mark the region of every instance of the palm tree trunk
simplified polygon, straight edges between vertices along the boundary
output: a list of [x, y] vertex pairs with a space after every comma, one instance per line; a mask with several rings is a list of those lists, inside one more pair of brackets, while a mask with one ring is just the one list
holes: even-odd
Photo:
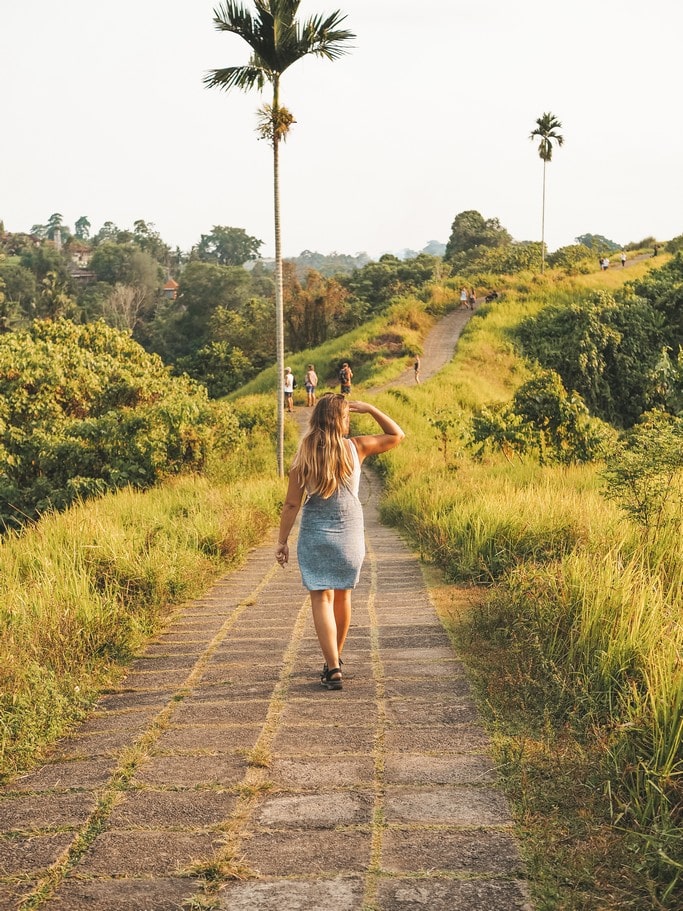
[[276, 329], [276, 358], [278, 374], [277, 393], [278, 397], [277, 408], [277, 468], [279, 477], [284, 477], [284, 318], [280, 210], [279, 173], [279, 136], [276, 122], [279, 100], [279, 82], [276, 77], [273, 84], [273, 116], [274, 120], [273, 143], [274, 212], [275, 244], [275, 307]]
[[543, 180], [542, 203], [542, 268], [541, 270], [544, 274], [545, 260], [545, 245], [544, 236], [545, 214], [546, 181], [546, 161], [544, 158], [543, 163]]

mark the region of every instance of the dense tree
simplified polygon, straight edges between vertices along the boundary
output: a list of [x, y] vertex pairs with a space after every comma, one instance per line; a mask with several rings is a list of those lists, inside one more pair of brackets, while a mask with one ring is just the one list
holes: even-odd
[[273, 152], [275, 253], [276, 353], [279, 380], [278, 387], [277, 455], [279, 475], [284, 475], [284, 408], [283, 404], [284, 348], [284, 317], [279, 182], [279, 148], [294, 120], [290, 112], [280, 104], [280, 80], [285, 71], [293, 64], [307, 55], [320, 56], [334, 61], [345, 52], [344, 44], [355, 35], [339, 27], [345, 17], [338, 11], [326, 16], [315, 15], [302, 22], [296, 18], [301, 0], [255, 0], [256, 15], [233, 0], [225, 0], [215, 9], [214, 22], [218, 30], [238, 35], [250, 46], [252, 55], [248, 64], [212, 70], [205, 79], [206, 86], [228, 90], [235, 88], [246, 91], [256, 88], [262, 90], [267, 83], [272, 89], [272, 102], [261, 109], [261, 136], [271, 143]]
[[119, 242], [121, 233], [120, 229], [111, 221], [106, 221], [97, 233], [93, 238], [93, 244], [98, 245], [105, 242]]
[[205, 262], [211, 262], [226, 266], [240, 266], [249, 261], [257, 258], [259, 249], [264, 242], [254, 237], [247, 235], [244, 229], [224, 226], [215, 225], [210, 234], [202, 234], [201, 239], [196, 248], [196, 254], [198, 259]]
[[599, 292], [585, 300], [576, 301], [568, 305], [547, 307], [535, 317], [520, 324], [517, 333], [525, 354], [559, 374], [566, 388], [578, 391], [594, 413], [618, 426], [631, 426], [644, 411], [651, 397], [652, 376], [659, 359], [665, 337], [662, 317], [645, 301], [629, 295], [620, 300], [605, 292]]
[[170, 248], [163, 240], [153, 224], [148, 224], [143, 219], [139, 219], [134, 222], [133, 231], [133, 241], [143, 252], [147, 253], [160, 264], [164, 266], [168, 263], [170, 252]]
[[74, 232], [76, 237], [80, 240], [87, 240], [90, 235], [91, 224], [87, 216], [80, 216], [75, 223], [75, 228]]
[[237, 439], [236, 423], [227, 410], [211, 406], [203, 389], [186, 378], [173, 378], [158, 357], [149, 355], [125, 333], [118, 332], [100, 323], [77, 326], [68, 320], [48, 321], [34, 320], [27, 330], [0, 335], [0, 397], [3, 419], [0, 423], [0, 527], [17, 525], [52, 508], [63, 508], [84, 497], [129, 485], [145, 487], [168, 475], [201, 467], [209, 448], [217, 437], [226, 442]]
[[620, 245], [602, 235], [586, 233], [575, 238], [577, 243], [585, 246], [591, 250], [599, 253], [608, 252], [613, 252], [622, 249]]
[[454, 271], [466, 275], [487, 272], [498, 274], [513, 274], [528, 270], [535, 270], [541, 267], [541, 244], [537, 242], [514, 242], [504, 246], [496, 247], [478, 246], [468, 251], [454, 255], [450, 262]]
[[458, 253], [468, 253], [480, 247], [493, 248], [504, 246], [511, 243], [512, 238], [508, 231], [502, 226], [497, 218], [485, 219], [477, 210], [466, 210], [456, 215], [451, 227], [451, 233], [444, 254], [444, 259], [451, 262]]
[[210, 321], [212, 338], [222, 341], [228, 341], [246, 354], [249, 358], [255, 372], [273, 363], [273, 354], [275, 346], [274, 300], [272, 296], [266, 297], [250, 296], [242, 305], [238, 311], [220, 307], [213, 314]]
[[237, 389], [253, 376], [255, 371], [251, 362], [239, 348], [222, 341], [212, 341], [192, 354], [178, 359], [175, 365], [176, 372], [186, 374], [204, 384], [211, 398], [220, 398]]
[[49, 217], [46, 227], [46, 234], [47, 238], [54, 241], [56, 238], [58, 231], [62, 243], [66, 240], [70, 233], [69, 229], [63, 222], [63, 217], [61, 213], [54, 213]]
[[671, 348], [675, 356], [683, 344], [683, 253], [677, 253], [674, 258], [659, 269], [650, 271], [644, 278], [632, 283], [629, 287], [637, 297], [644, 301], [665, 319], [664, 343]]
[[48, 272], [42, 280], [36, 307], [38, 316], [53, 320], [62, 317], [73, 317], [76, 312], [75, 302], [70, 295], [66, 284], [57, 272]]
[[313, 270], [309, 270], [303, 282], [299, 280], [294, 265], [286, 260], [283, 265], [284, 296], [288, 346], [293, 350], [301, 350], [319, 345], [331, 335], [335, 334], [333, 327], [337, 322], [342, 320], [348, 308], [346, 302], [348, 293], [337, 280], [325, 278]]
[[439, 258], [423, 254], [418, 255], [415, 259], [403, 261], [391, 254], [383, 254], [377, 262], [372, 262], [356, 271], [348, 278], [341, 280], [361, 306], [361, 310], [375, 311], [380, 309], [396, 296], [419, 293], [424, 286], [435, 279], [439, 274], [443, 264]]
[[562, 268], [566, 270], [569, 274], [574, 274], [587, 273], [594, 270], [597, 262], [594, 252], [587, 246], [581, 243], [560, 247], [548, 256], [547, 261], [551, 267]]
[[114, 285], [119, 283], [144, 286], [148, 294], [152, 294], [158, 289], [162, 276], [162, 272], [159, 264], [150, 254], [143, 251], [135, 245], [116, 243], [107, 241], [96, 248], [90, 262], [90, 268], [98, 280]]
[[5, 293], [5, 282], [0, 275], [0, 334], [3, 334], [13, 329], [21, 320], [21, 314], [19, 306], [16, 302], [10, 300]]
[[545, 260], [545, 210], [546, 188], [546, 164], [552, 160], [553, 146], [554, 142], [559, 146], [563, 146], [564, 138], [559, 132], [562, 127], [561, 122], [551, 112], [546, 112], [536, 120], [536, 126], [529, 136], [531, 140], [540, 139], [538, 149], [539, 155], [543, 162], [542, 222], [542, 264], [541, 271], [544, 272]]
[[0, 279], [3, 283], [6, 300], [10, 303], [15, 303], [24, 315], [28, 316], [32, 315], [37, 292], [37, 285], [34, 273], [19, 263], [8, 260], [0, 259]]
[[296, 266], [298, 276], [303, 279], [308, 271], [312, 269], [324, 276], [328, 277], [352, 274], [354, 270], [358, 269], [371, 262], [370, 257], [365, 253], [359, 253], [355, 255], [342, 254], [334, 252], [326, 255], [310, 250], [303, 250], [298, 257], [293, 257], [288, 260]]
[[155, 331], [163, 340], [161, 353], [173, 360], [181, 356], [187, 356], [214, 340], [211, 330], [211, 317], [218, 308], [239, 311], [249, 294], [250, 274], [240, 267], [229, 267], [196, 261], [188, 264], [180, 276], [178, 297], [169, 308], [160, 315], [160, 322], [166, 324], [157, 326]]
[[69, 273], [68, 262], [64, 254], [51, 244], [43, 243], [39, 245], [27, 247], [21, 255], [20, 262], [22, 266], [32, 272], [35, 276], [37, 281], [41, 282], [49, 272], [56, 273], [64, 283], [69, 281]]

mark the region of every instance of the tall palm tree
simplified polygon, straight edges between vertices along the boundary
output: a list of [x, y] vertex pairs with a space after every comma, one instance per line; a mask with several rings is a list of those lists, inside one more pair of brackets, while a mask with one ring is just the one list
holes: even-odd
[[540, 136], [540, 141], [538, 149], [540, 157], [543, 161], [543, 186], [542, 209], [542, 272], [544, 272], [545, 260], [545, 244], [544, 237], [545, 215], [546, 175], [546, 164], [552, 160], [553, 142], [556, 142], [558, 146], [563, 146], [564, 137], [558, 132], [562, 127], [561, 123], [553, 113], [547, 112], [536, 120], [537, 125], [528, 138], [532, 141]]
[[301, 0], [254, 0], [255, 14], [234, 0], [224, 0], [214, 11], [214, 23], [217, 29], [238, 35], [250, 46], [252, 53], [248, 64], [209, 71], [204, 80], [205, 86], [228, 90], [236, 88], [247, 92], [256, 87], [260, 92], [267, 83], [272, 89], [272, 103], [261, 107], [259, 133], [272, 144], [273, 157], [275, 255], [276, 355], [278, 372], [277, 449], [278, 474], [284, 476], [284, 329], [279, 174], [279, 143], [284, 140], [294, 119], [290, 112], [280, 104], [280, 80], [283, 73], [295, 62], [309, 54], [334, 60], [346, 53], [344, 43], [356, 36], [352, 33], [339, 27], [346, 17], [339, 10], [327, 15], [315, 15], [302, 22], [296, 19]]

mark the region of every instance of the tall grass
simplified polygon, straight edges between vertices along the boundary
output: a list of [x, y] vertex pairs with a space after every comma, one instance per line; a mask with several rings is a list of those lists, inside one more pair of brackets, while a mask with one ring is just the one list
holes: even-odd
[[[531, 724], [552, 725], [558, 733], [569, 727], [601, 756], [603, 783], [611, 802], [613, 824], [625, 831], [640, 859], [643, 887], [653, 893], [653, 907], [674, 907], [679, 898], [683, 865], [683, 746], [683, 551], [679, 536], [667, 531], [653, 541], [637, 532], [613, 503], [602, 496], [598, 466], [542, 467], [530, 462], [509, 464], [497, 456], [476, 463], [467, 448], [467, 420], [473, 409], [491, 401], [505, 401], [528, 374], [508, 340], [515, 323], [551, 302], [557, 303], [588, 291], [577, 279], [566, 282], [536, 281], [508, 291], [503, 301], [479, 312], [467, 325], [453, 362], [428, 386], [396, 392], [386, 406], [407, 431], [407, 441], [387, 462], [388, 483], [384, 517], [406, 530], [425, 560], [439, 564], [449, 579], [490, 585], [489, 601], [472, 622], [478, 636], [497, 640], [508, 652], [508, 666], [498, 672]], [[429, 414], [453, 416], [453, 436], [446, 455]], [[614, 286], [651, 267], [647, 260], [609, 278]]]
[[[562, 736], [571, 731], [577, 747], [599, 753], [601, 782], [609, 797], [613, 823], [627, 833], [651, 907], [674, 907], [680, 898], [683, 704], [682, 657], [683, 550], [679, 539], [666, 531], [653, 541], [636, 533], [614, 503], [603, 498], [597, 466], [541, 467], [530, 461], [510, 463], [495, 455], [477, 462], [468, 447], [468, 423], [474, 409], [492, 402], [506, 402], [529, 375], [529, 366], [518, 357], [512, 342], [514, 326], [549, 303], [567, 302], [595, 287], [616, 287], [653, 267], [648, 259], [627, 268], [567, 280], [555, 274], [519, 276], [510, 281], [501, 301], [479, 308], [465, 328], [454, 360], [429, 383], [384, 391], [376, 401], [408, 431], [404, 446], [377, 461], [387, 483], [382, 512], [411, 538], [426, 561], [440, 565], [449, 579], [486, 584], [490, 595], [469, 622], [479, 639], [500, 645], [494, 675], [499, 698], [498, 724], [507, 723], [505, 704], [521, 707], [528, 737], [533, 724]], [[255, 466], [249, 483], [242, 463], [221, 463], [214, 480], [184, 479], [145, 494], [120, 493], [43, 522], [20, 538], [8, 538], [0, 550], [0, 663], [2, 678], [2, 744], [6, 770], [20, 766], [57, 727], [87, 704], [88, 696], [165, 617], [169, 605], [190, 597], [274, 522], [283, 487], [272, 475], [272, 446], [259, 413], [274, 407], [275, 369], [265, 372], [232, 399], [259, 440], [247, 450]], [[356, 382], [377, 385], [399, 375], [432, 320], [417, 301], [397, 301], [388, 320], [381, 318], [289, 361], [296, 374], [313, 360], [324, 383], [335, 384], [334, 364], [354, 352], [357, 356]], [[451, 303], [453, 288], [430, 291], [435, 308]], [[293, 430], [286, 443], [292, 452]]]
[[116, 676], [135, 651], [164, 622], [173, 606], [200, 593], [222, 571], [240, 561], [273, 523], [278, 511], [282, 485], [272, 473], [225, 482], [201, 477], [182, 477], [148, 492], [124, 490], [81, 505], [59, 515], [48, 516], [22, 534], [7, 536], [0, 549], [0, 776], [9, 774], [31, 762], [42, 746], [61, 734], [65, 726], [86, 711], [98, 689]]

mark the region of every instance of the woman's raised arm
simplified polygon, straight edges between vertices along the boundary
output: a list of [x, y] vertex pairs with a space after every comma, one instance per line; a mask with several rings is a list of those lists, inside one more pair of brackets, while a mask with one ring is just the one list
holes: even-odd
[[383, 432], [379, 434], [358, 436], [353, 438], [361, 461], [368, 456], [384, 452], [392, 449], [399, 445], [405, 436], [404, 432], [394, 420], [373, 405], [359, 401], [349, 401], [349, 412], [369, 415], [377, 422]]

